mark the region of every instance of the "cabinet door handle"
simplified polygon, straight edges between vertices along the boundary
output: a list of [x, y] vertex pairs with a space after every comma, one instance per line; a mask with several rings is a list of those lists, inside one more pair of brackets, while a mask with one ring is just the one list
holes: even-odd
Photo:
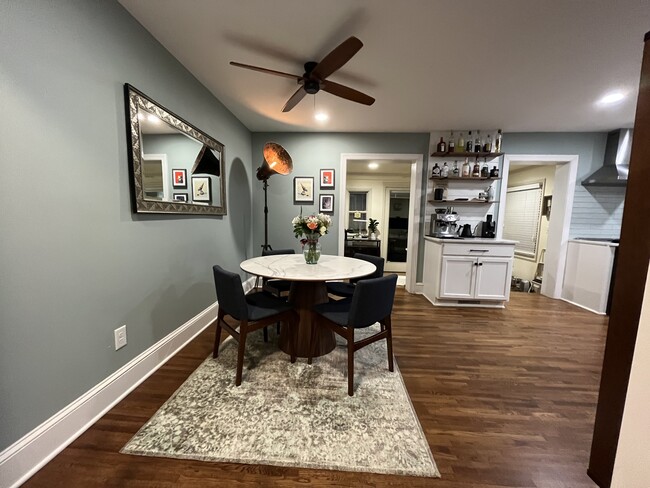
[[478, 262], [478, 266], [483, 266], [483, 264], [481, 261], [479, 264]]
[[487, 249], [470, 249], [469, 252], [489, 252], [489, 250]]

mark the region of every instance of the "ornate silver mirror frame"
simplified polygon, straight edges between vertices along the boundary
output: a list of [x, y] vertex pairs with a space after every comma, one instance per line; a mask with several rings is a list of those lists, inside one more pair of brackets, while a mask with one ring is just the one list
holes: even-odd
[[[129, 150], [130, 178], [133, 211], [137, 213], [161, 213], [207, 215], [226, 215], [226, 203], [224, 146], [214, 139], [157, 103], [129, 84], [125, 84], [125, 93], [127, 124], [127, 139]], [[170, 189], [166, 188], [158, 195], [152, 196], [152, 192], [145, 192], [145, 155], [143, 151], [143, 132], [140, 124], [144, 114], [152, 115], [165, 125], [165, 132], [177, 132], [176, 137], [188, 138], [194, 141], [199, 150], [184, 158], [184, 188], [172, 197], [168, 196]], [[209, 160], [216, 165], [207, 172], [195, 177], [191, 173], [191, 166], [205, 168], [203, 164], [199, 166], [199, 160], [207, 149], [211, 152]], [[201, 182], [207, 182], [209, 190], [209, 201], [193, 201], [194, 179]], [[170, 182], [168, 186], [173, 186], [176, 192], [176, 182], [171, 180], [173, 168], [168, 168], [165, 162], [162, 167], [166, 174], [159, 169], [157, 177]], [[186, 201], [175, 200], [178, 194], [185, 195]], [[181, 166], [173, 162], [171, 166]]]

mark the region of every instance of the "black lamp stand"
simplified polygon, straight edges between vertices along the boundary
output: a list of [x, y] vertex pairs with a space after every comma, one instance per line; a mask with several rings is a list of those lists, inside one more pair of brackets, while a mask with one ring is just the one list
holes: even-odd
[[261, 246], [264, 251], [268, 250], [272, 250], [271, 246], [268, 242], [268, 209], [267, 196], [268, 178], [263, 179], [264, 201], [264, 244]]

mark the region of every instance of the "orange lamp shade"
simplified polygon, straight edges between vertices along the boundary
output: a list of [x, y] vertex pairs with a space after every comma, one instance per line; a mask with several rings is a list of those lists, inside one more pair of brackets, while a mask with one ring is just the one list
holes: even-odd
[[264, 161], [262, 164], [257, 170], [257, 180], [263, 180], [268, 179], [271, 175], [276, 174], [286, 175], [291, 173], [293, 169], [292, 159], [288, 153], [280, 144], [269, 142], [265, 144], [263, 151]]

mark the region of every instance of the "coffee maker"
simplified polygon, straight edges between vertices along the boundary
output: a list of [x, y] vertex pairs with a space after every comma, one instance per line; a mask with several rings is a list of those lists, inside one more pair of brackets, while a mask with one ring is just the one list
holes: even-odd
[[481, 227], [481, 237], [486, 238], [494, 238], [496, 234], [496, 222], [492, 220], [493, 216], [489, 213], [486, 217], [486, 221], [483, 221]]
[[431, 215], [429, 235], [433, 237], [444, 238], [450, 238], [457, 237], [457, 223], [459, 219], [458, 214], [450, 208], [445, 209], [437, 209], [435, 214]]

